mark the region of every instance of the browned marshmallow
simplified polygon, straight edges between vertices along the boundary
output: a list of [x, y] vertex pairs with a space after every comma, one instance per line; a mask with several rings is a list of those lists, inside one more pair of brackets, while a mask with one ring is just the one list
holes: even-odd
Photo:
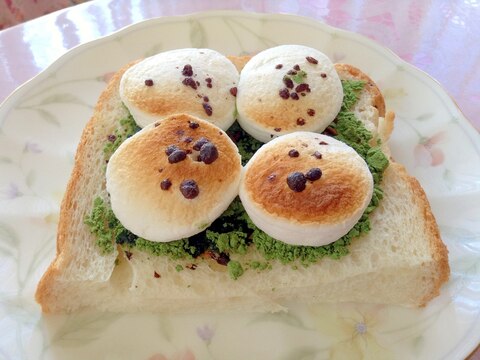
[[242, 168], [238, 149], [225, 132], [208, 122], [188, 115], [174, 115], [145, 128], [124, 142], [111, 157], [107, 167], [107, 190], [110, 194], [112, 209], [122, 224], [133, 233], [148, 240], [160, 242], [172, 241], [193, 235], [203, 230], [225, 210], [238, 193], [238, 186]]

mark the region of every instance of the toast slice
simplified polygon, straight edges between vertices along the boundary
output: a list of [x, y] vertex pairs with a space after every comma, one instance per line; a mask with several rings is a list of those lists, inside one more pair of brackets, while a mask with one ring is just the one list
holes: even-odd
[[[166, 312], [242, 310], [275, 312], [285, 310], [287, 302], [359, 302], [422, 306], [439, 294], [441, 285], [449, 279], [448, 252], [440, 237], [437, 225], [424, 192], [417, 180], [408, 175], [404, 167], [392, 161], [385, 172], [382, 185], [385, 196], [379, 206], [370, 216], [371, 231], [352, 242], [349, 248], [350, 253], [339, 260], [325, 258], [307, 267], [287, 265], [272, 260], [269, 270], [249, 270], [236, 280], [231, 279], [225, 267], [210, 259], [182, 260], [172, 260], [164, 256], [156, 256], [137, 250], [125, 251], [119, 246], [107, 255], [102, 253], [84, 220], [91, 211], [94, 199], [100, 197], [108, 204], [108, 196], [105, 189], [105, 169], [103, 149], [107, 137], [117, 129], [119, 120], [130, 115], [119, 98], [118, 88], [121, 77], [130, 64], [114, 75], [98, 101], [93, 116], [84, 129], [76, 155], [74, 168], [62, 203], [58, 231], [56, 256], [39, 283], [35, 297], [45, 313], [60, 313], [90, 310], [121, 312], [144, 311]], [[347, 64], [335, 64], [341, 79], [359, 79], [367, 82], [353, 110], [356, 115], [381, 143], [385, 153], [389, 154], [388, 139], [393, 129], [393, 113], [385, 111], [385, 103], [379, 89], [367, 75]], [[252, 244], [244, 256], [247, 261], [261, 261], [262, 257]], [[230, 57], [240, 70], [250, 57]], [[178, 265], [185, 269], [178, 272]]]

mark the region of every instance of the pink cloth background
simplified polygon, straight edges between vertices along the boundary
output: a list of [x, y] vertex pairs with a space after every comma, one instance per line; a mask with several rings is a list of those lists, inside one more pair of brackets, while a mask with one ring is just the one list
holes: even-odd
[[0, 0], [0, 30], [38, 17], [52, 12], [61, 9], [86, 1], [87, 0]]
[[[0, 102], [17, 87], [42, 70], [73, 46], [100, 37], [132, 23], [153, 17], [180, 15], [201, 11], [229, 9], [268, 13], [287, 13], [310, 17], [334, 26], [362, 34], [391, 49], [401, 57], [426, 72], [439, 81], [457, 103], [462, 111], [475, 127], [480, 130], [480, 43], [478, 39], [480, 32], [480, 2], [476, 0], [408, 0], [404, 1], [372, 0], [212, 0], [205, 1], [194, 0], [94, 0], [32, 20], [0, 32]], [[33, 4], [27, 14], [32, 15], [34, 10], [48, 13], [55, 5], [72, 4], [86, 0], [0, 0], [0, 6], [7, 4], [13, 9], [21, 4]], [[6, 12], [0, 9], [0, 17], [6, 17]], [[45, 31], [53, 35], [47, 39]]]

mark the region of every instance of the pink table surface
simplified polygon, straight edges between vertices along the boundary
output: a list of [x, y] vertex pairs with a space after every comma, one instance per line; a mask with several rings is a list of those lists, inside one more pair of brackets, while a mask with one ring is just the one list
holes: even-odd
[[404, 1], [368, 0], [234, 0], [230, 1], [166, 0], [159, 1], [137, 0], [95, 0], [50, 14], [7, 29], [0, 32], [0, 101], [4, 100], [17, 87], [40, 72], [70, 48], [108, 34], [130, 24], [153, 17], [178, 15], [209, 10], [231, 9], [267, 13], [288, 13], [311, 17], [334, 26], [362, 34], [389, 48], [401, 57], [426, 72], [439, 81], [456, 102], [466, 117], [480, 131], [480, 2], [476, 0], [455, 0], [451, 1], [409, 0]]
[[[130, 24], [153, 17], [179, 15], [202, 11], [228, 9], [267, 13], [288, 13], [310, 17], [334, 26], [362, 34], [391, 49], [402, 58], [426, 72], [439, 81], [456, 102], [466, 117], [480, 131], [480, 0], [451, 1], [423, 0], [390, 1], [382, 0], [340, 0], [336, 1], [320, 0], [237, 0], [232, 1], [166, 0], [159, 1], [137, 0], [95, 0], [50, 14], [0, 32], [0, 102], [19, 86], [46, 68], [61, 55], [74, 46], [104, 36]], [[479, 349], [469, 359], [480, 359]]]

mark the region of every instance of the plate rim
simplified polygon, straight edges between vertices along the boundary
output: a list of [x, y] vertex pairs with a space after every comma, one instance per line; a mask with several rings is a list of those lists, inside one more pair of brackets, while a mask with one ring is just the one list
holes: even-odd
[[[443, 92], [452, 106], [456, 111], [462, 124], [469, 130], [473, 130], [475, 139], [480, 140], [476, 136], [480, 134], [480, 129], [476, 129], [473, 123], [462, 111], [454, 99], [438, 80], [428, 73], [403, 59], [388, 47], [377, 42], [364, 35], [330, 25], [320, 20], [305, 16], [285, 13], [260, 13], [238, 10], [210, 10], [178, 15], [153, 17], [124, 26], [110, 33], [76, 45], [69, 49], [59, 56], [38, 73], [20, 85], [7, 96], [0, 104], [0, 129], [4, 126], [4, 121], [8, 118], [10, 111], [14, 109], [23, 95], [49, 76], [51, 72], [58, 69], [81, 52], [105, 42], [111, 41], [121, 34], [125, 34], [161, 23], [167, 23], [177, 21], [185, 21], [210, 17], [243, 16], [258, 19], [282, 21], [286, 19], [292, 19], [302, 23], [308, 23], [327, 32], [336, 32], [352, 40], [359, 39], [374, 48], [387, 54], [396, 64], [400, 64], [413, 72], [435, 84], [437, 91]], [[465, 342], [458, 351], [463, 350], [463, 357], [470, 357], [480, 345], [480, 334], [475, 341]]]
[[[125, 33], [144, 28], [156, 23], [166, 23], [176, 21], [180, 19], [195, 19], [199, 18], [229, 16], [240, 15], [257, 18], [286, 19], [288, 18], [293, 19], [328, 30], [339, 32], [348, 37], [356, 37], [367, 43], [368, 45], [386, 53], [394, 60], [409, 68], [409, 70], [415, 72], [433, 82], [439, 90], [445, 94], [462, 119], [475, 133], [480, 134], [480, 129], [476, 129], [473, 123], [463, 112], [453, 97], [443, 86], [437, 79], [425, 71], [403, 59], [391, 49], [387, 46], [383, 45], [364, 35], [333, 26], [317, 19], [302, 15], [283, 13], [262, 13], [238, 10], [211, 10], [207, 11], [201, 11], [178, 15], [168, 16], [158, 16], [136, 22], [122, 27], [110, 33], [83, 43], [78, 44], [69, 49], [59, 56], [37, 74], [20, 85], [7, 96], [0, 104], [0, 119], [7, 117], [9, 112], [15, 105], [15, 100], [27, 91], [29, 87], [42, 80], [54, 68], [60, 66], [81, 50], [94, 46], [117, 36], [121, 33]], [[3, 119], [0, 123], [0, 129], [3, 125]]]

